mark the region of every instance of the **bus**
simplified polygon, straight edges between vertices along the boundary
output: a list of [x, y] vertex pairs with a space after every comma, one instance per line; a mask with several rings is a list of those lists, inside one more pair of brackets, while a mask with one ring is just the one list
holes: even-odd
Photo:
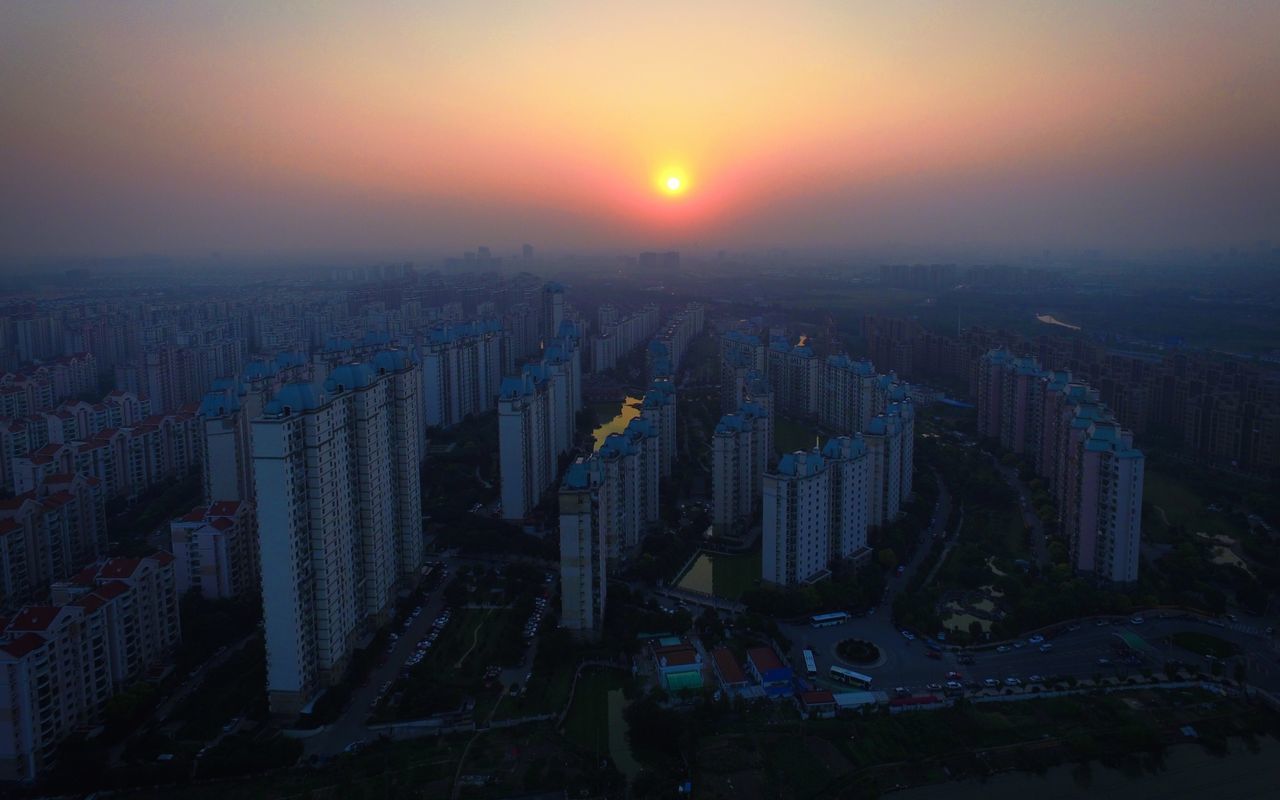
[[872, 677], [838, 666], [834, 665], [830, 667], [829, 673], [831, 678], [839, 682], [856, 686], [866, 690], [871, 689]]
[[807, 674], [811, 678], [815, 678], [818, 673], [815, 655], [812, 649], [806, 647], [803, 651], [803, 657]]
[[845, 612], [833, 612], [831, 613], [822, 614], [811, 616], [811, 627], [818, 628], [838, 625], [850, 620], [850, 615]]

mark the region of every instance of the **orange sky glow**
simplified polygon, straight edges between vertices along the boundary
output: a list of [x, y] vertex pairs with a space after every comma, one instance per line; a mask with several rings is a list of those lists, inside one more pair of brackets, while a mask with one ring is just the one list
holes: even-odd
[[[4, 255], [33, 256], [92, 251], [454, 247], [531, 240], [564, 247], [697, 242], [846, 244], [916, 234], [936, 240], [1055, 241], [1079, 237], [1138, 244], [1176, 233], [1186, 239], [1264, 235], [1277, 224], [1280, 120], [1280, 4], [1086, 3], [650, 2], [641, 4], [556, 2], [335, 4], [322, 3], [8, 4], [0, 11], [0, 80], [8, 123], [0, 129]], [[1126, 227], [1114, 211], [1149, 203], [1151, 212]], [[664, 189], [672, 174], [683, 182], [678, 193]]]

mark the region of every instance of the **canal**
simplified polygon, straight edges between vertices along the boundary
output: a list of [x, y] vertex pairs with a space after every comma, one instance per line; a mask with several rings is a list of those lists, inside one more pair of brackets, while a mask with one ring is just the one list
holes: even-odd
[[589, 406], [596, 420], [606, 420], [593, 429], [594, 446], [597, 450], [611, 433], [621, 433], [631, 420], [639, 416], [640, 412], [641, 399], [633, 396], [627, 396], [620, 405], [616, 403], [593, 403]]

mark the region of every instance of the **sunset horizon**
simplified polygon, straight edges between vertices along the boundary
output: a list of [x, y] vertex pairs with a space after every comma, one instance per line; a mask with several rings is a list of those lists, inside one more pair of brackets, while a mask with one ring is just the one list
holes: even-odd
[[[4, 182], [3, 259], [43, 259], [86, 254], [404, 250], [534, 240], [565, 250], [614, 244], [857, 247], [914, 239], [946, 245], [1049, 247], [1081, 242], [1124, 250], [1156, 245], [1212, 246], [1270, 236], [1280, 207], [1280, 112], [1274, 102], [1280, 8], [1274, 5], [985, 3], [976, 5], [838, 3], [656, 4], [618, 8], [588, 4], [387, 6], [359, 14], [338, 4], [72, 4], [56, 2], [6, 7], [0, 80], [13, 124], [0, 133]], [[682, 176], [678, 193], [660, 185], [672, 174]]]

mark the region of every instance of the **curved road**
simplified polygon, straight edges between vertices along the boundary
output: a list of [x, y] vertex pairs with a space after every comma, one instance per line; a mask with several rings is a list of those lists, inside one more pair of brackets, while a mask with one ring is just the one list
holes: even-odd
[[[802, 649], [812, 646], [818, 659], [819, 684], [838, 691], [848, 688], [824, 678], [830, 665], [841, 663], [834, 652], [839, 640], [856, 637], [877, 644], [884, 656], [875, 667], [854, 667], [874, 677], [876, 690], [904, 687], [925, 695], [928, 683], [944, 683], [947, 671], [961, 672], [965, 682], [1016, 677], [1024, 681], [1031, 675], [1091, 678], [1095, 675], [1122, 675], [1147, 669], [1162, 670], [1166, 661], [1179, 661], [1208, 671], [1209, 665], [1203, 657], [1169, 644], [1169, 635], [1186, 630], [1207, 633], [1237, 644], [1241, 655], [1229, 660], [1223, 676], [1232, 678], [1237, 661], [1246, 664], [1246, 682], [1280, 696], [1280, 642], [1265, 629], [1273, 623], [1265, 619], [1240, 617], [1239, 621], [1207, 620], [1171, 612], [1154, 612], [1137, 625], [1124, 618], [1082, 620], [1050, 640], [1051, 650], [1044, 652], [1023, 640], [1002, 654], [994, 646], [941, 652], [939, 660], [927, 657], [929, 649], [922, 640], [908, 641], [892, 621], [892, 600], [903, 590], [927, 554], [934, 536], [942, 536], [952, 500], [941, 480], [933, 525], [922, 533], [916, 553], [902, 575], [890, 577], [885, 596], [873, 615], [853, 619], [839, 626], [817, 629], [805, 624], [779, 625], [793, 644], [789, 657], [798, 674], [804, 675]], [[1121, 630], [1140, 636], [1153, 650], [1141, 664], [1098, 664], [1104, 658], [1114, 662]], [[960, 664], [960, 657], [972, 657], [974, 664]]]

